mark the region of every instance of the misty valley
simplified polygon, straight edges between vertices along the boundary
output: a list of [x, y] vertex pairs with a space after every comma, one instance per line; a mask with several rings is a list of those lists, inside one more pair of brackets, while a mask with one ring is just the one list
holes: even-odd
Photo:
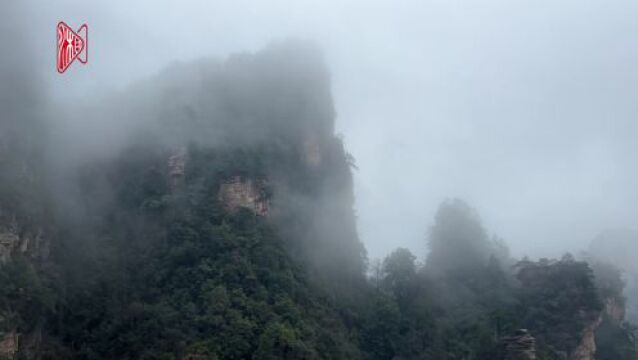
[[101, 144], [86, 144], [36, 129], [43, 114], [24, 112], [13, 99], [2, 100], [3, 124], [0, 152], [0, 356], [7, 359], [549, 359], [636, 359], [636, 261], [632, 256], [638, 235], [629, 231], [606, 232], [592, 242], [591, 251], [535, 260], [511, 257], [506, 242], [490, 234], [471, 205], [460, 199], [449, 199], [440, 205], [421, 244], [428, 255], [422, 264], [410, 250], [398, 248], [382, 260], [370, 260], [357, 234], [352, 175], [355, 161], [334, 131], [334, 113], [328, 73], [315, 47], [295, 41], [272, 45], [253, 55], [240, 53], [223, 62], [211, 61], [182, 64], [91, 106], [93, 114], [128, 125]]
[[[318, 2], [299, 6], [296, 2], [191, 2], [189, 6], [151, 2], [61, 2], [51, 5], [2, 0], [0, 8], [0, 128], [0, 360], [86, 359], [231, 360], [638, 360], [638, 230], [636, 226], [635, 116], [636, 50], [623, 41], [635, 42], [637, 5], [599, 7], [580, 1], [565, 5], [506, 2], [390, 1]], [[83, 29], [59, 68], [41, 66], [51, 49], [39, 26], [64, 13], [66, 34]], [[278, 36], [307, 33], [320, 33], [318, 42]], [[202, 57], [210, 52], [229, 56]]]

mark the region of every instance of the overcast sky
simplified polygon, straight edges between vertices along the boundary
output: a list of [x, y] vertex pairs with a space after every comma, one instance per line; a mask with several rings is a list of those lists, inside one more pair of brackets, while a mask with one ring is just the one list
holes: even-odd
[[[155, 73], [172, 62], [208, 57], [224, 57], [233, 52], [258, 50], [270, 42], [291, 37], [313, 39], [323, 48], [331, 74], [337, 114], [337, 127], [359, 167], [355, 174], [356, 207], [360, 234], [372, 258], [383, 256], [398, 246], [408, 247], [421, 257], [425, 254], [425, 237], [438, 204], [447, 197], [462, 197], [478, 209], [488, 230], [507, 240], [514, 255], [559, 255], [561, 251], [582, 249], [602, 228], [636, 227], [638, 211], [638, 173], [635, 156], [638, 150], [638, 3], [634, 0], [575, 0], [483, 1], [426, 0], [348, 1], [341, 0], [113, 1], [62, 1], [35, 3], [22, 25], [32, 33], [34, 45], [41, 55], [36, 69], [44, 78], [43, 86], [61, 101], [77, 101], [77, 95], [105, 93]], [[89, 27], [89, 65], [74, 64], [63, 76], [55, 71], [55, 24], [61, 20], [76, 28], [86, 21]]]

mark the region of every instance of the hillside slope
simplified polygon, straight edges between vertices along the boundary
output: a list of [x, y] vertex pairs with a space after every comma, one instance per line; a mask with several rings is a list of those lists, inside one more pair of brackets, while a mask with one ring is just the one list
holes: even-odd
[[[292, 41], [270, 46], [254, 54], [236, 54], [224, 61], [204, 60], [171, 66], [161, 73], [108, 96], [42, 113], [37, 94], [27, 87], [30, 108], [13, 96], [1, 99], [4, 113], [0, 143], [0, 358], [25, 359], [460, 359], [484, 360], [537, 359], [635, 359], [635, 331], [622, 323], [624, 299], [620, 273], [611, 266], [564, 255], [560, 260], [512, 260], [505, 245], [491, 237], [473, 208], [460, 199], [442, 202], [423, 246], [431, 251], [422, 265], [408, 249], [399, 249], [368, 267], [365, 249], [357, 236], [352, 185], [353, 161], [334, 129], [335, 116], [328, 73], [318, 51], [311, 45]], [[56, 131], [37, 133], [38, 120], [46, 120]]]

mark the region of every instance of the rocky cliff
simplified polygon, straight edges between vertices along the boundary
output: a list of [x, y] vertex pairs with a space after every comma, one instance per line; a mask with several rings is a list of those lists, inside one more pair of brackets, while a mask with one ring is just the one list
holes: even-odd
[[507, 337], [504, 340], [505, 353], [504, 360], [536, 360], [536, 339], [531, 335], [527, 329], [519, 329], [513, 336]]
[[[336, 358], [361, 358], [355, 339], [335, 304], [364, 285], [365, 251], [357, 236], [353, 207], [352, 161], [334, 130], [334, 114], [327, 71], [316, 48], [294, 42], [274, 45], [258, 53], [234, 55], [225, 61], [206, 60], [180, 65], [131, 87], [124, 98], [136, 100], [124, 103], [108, 98], [93, 110], [96, 117], [104, 116], [108, 122], [135, 123], [138, 128], [128, 128], [128, 140], [103, 139], [111, 148], [94, 150], [92, 144], [55, 142], [49, 184], [53, 186], [49, 219], [41, 206], [29, 206], [37, 212], [0, 206], [8, 221], [0, 221], [0, 257], [5, 263], [6, 279], [28, 279], [28, 286], [12, 282], [7, 298], [16, 299], [20, 291], [33, 301], [17, 301], [0, 313], [11, 315], [0, 319], [0, 350], [5, 357], [42, 355], [47, 348], [53, 358], [319, 358], [325, 352]], [[40, 266], [32, 261], [51, 240], [52, 281], [38, 277]], [[24, 193], [9, 187], [1, 188], [25, 205]], [[17, 307], [25, 316], [13, 317]], [[0, 288], [0, 306], [5, 295]], [[68, 153], [80, 154], [70, 159]]]
[[638, 258], [638, 231], [629, 229], [614, 229], [601, 232], [597, 237], [592, 240], [589, 247], [589, 255], [592, 259], [614, 265], [614, 266], [623, 271], [622, 275], [625, 282], [625, 287], [624, 292], [627, 298], [626, 311], [627, 319], [635, 323], [638, 322], [638, 263], [635, 258]]
[[15, 220], [10, 220], [5, 222], [0, 228], [0, 263], [5, 264], [11, 257], [11, 256], [19, 250], [25, 251], [28, 245], [27, 243], [23, 244], [18, 234], [17, 225]]
[[267, 216], [269, 208], [268, 201], [264, 194], [264, 186], [262, 181], [246, 178], [239, 176], [235, 176], [221, 183], [219, 194], [219, 199], [228, 212], [235, 212], [242, 208], [249, 210], [260, 216]]
[[596, 337], [595, 335], [596, 331], [604, 319], [602, 313], [597, 319], [590, 324], [588, 324], [582, 332], [580, 341], [578, 345], [574, 351], [570, 354], [569, 359], [572, 360], [594, 360], [596, 352]]
[[4, 225], [0, 225], [0, 264], [6, 263], [14, 256], [19, 255], [33, 258], [46, 259], [49, 251], [49, 243], [43, 234], [43, 230], [36, 226], [32, 229], [20, 229], [15, 219], [4, 221]]
[[587, 325], [581, 333], [581, 337], [578, 346], [572, 352], [569, 357], [570, 360], [595, 360], [598, 348], [597, 343], [601, 341], [596, 337], [599, 330], [604, 323], [614, 327], [622, 327], [625, 319], [625, 314], [624, 301], [614, 297], [609, 297], [604, 300], [604, 308], [596, 318], [592, 322]]
[[18, 352], [19, 348], [19, 335], [14, 328], [7, 332], [0, 332], [0, 358], [13, 359]]

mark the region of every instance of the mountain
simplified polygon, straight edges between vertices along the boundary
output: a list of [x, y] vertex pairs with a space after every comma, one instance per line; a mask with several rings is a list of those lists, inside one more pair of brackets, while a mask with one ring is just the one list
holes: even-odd
[[[59, 284], [55, 309], [51, 315], [43, 351], [52, 357], [123, 358], [320, 358], [326, 353], [335, 358], [359, 358], [355, 335], [334, 305], [340, 301], [346, 309], [357, 288], [365, 288], [365, 251], [357, 236], [353, 210], [351, 163], [340, 139], [334, 135], [334, 114], [326, 72], [317, 50], [309, 44], [275, 44], [256, 55], [236, 55], [224, 62], [209, 60], [190, 65], [177, 65], [94, 108], [98, 119], [108, 118], [108, 110], [124, 103], [130, 134], [118, 147], [88, 150], [98, 155], [67, 164], [64, 158], [53, 160], [58, 170], [53, 174], [58, 204], [52, 252]], [[65, 154], [80, 145], [66, 145]], [[112, 126], [120, 126], [121, 117]]]
[[614, 264], [617, 268], [623, 272], [623, 278], [626, 283], [626, 292], [628, 300], [627, 309], [627, 317], [635, 323], [638, 319], [638, 264], [635, 259], [638, 255], [638, 231], [626, 229], [615, 229], [601, 232], [597, 237], [593, 239], [588, 250], [591, 257], [598, 261]]
[[210, 59], [174, 64], [155, 76], [104, 97], [56, 107], [45, 103], [31, 82], [19, 77], [2, 82], [2, 94], [11, 94], [4, 85], [27, 86], [21, 94], [2, 97], [3, 120], [0, 141], [0, 327], [0, 358], [25, 359], [593, 359], [630, 359], [636, 354], [632, 329], [622, 324], [624, 291], [619, 272], [599, 262], [578, 260], [571, 256], [536, 261], [512, 259], [503, 242], [490, 237], [477, 212], [463, 200], [451, 199], [441, 205], [423, 246], [430, 249], [424, 265], [408, 249], [398, 249], [370, 267], [356, 229], [352, 174], [354, 162], [334, 128], [335, 111], [330, 90], [330, 78], [320, 52], [310, 43], [289, 41], [268, 46], [255, 54], [236, 54], [223, 61]]

